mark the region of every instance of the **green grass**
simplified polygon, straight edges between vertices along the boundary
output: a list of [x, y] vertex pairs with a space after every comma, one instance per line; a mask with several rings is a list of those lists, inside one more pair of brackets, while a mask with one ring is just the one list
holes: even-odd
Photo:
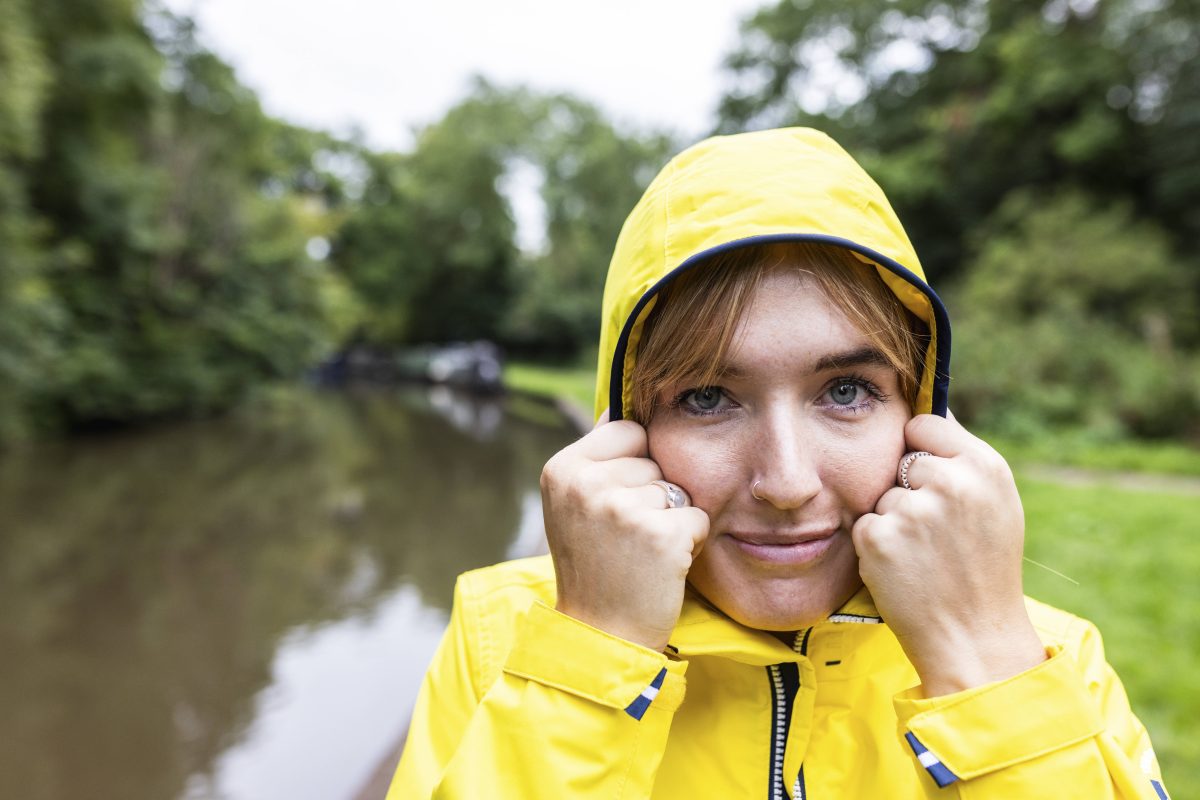
[[536, 364], [525, 362], [509, 362], [504, 366], [503, 378], [505, 385], [513, 390], [553, 397], [564, 397], [589, 412], [593, 409], [595, 378], [595, 368], [590, 366], [556, 366]]
[[1165, 774], [1167, 786], [1173, 797], [1200, 797], [1200, 740], [1195, 735], [1196, 721], [1200, 719], [1200, 673], [1196, 663], [1200, 648], [1200, 537], [1196, 528], [1200, 515], [1200, 497], [1116, 490], [1110, 487], [1069, 487], [1018, 479], [1027, 516], [1027, 556], [1075, 579], [1077, 586], [1028, 562], [1025, 567], [1026, 590], [1029, 595], [1094, 621], [1103, 633], [1107, 656], [1124, 683], [1134, 709], [1149, 730]]

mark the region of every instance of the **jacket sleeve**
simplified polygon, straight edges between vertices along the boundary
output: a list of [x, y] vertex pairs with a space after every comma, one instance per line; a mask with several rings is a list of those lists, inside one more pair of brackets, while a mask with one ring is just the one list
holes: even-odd
[[1048, 661], [1012, 678], [943, 697], [924, 699], [918, 688], [898, 695], [894, 702], [904, 743], [912, 753], [928, 798], [975, 800], [1051, 797], [1119, 798], [1123, 800], [1166, 800], [1167, 796], [1146, 729], [1132, 712], [1122, 684], [1104, 657], [1100, 634], [1091, 623], [1076, 620], [1083, 628], [1077, 647], [1047, 646]]
[[595, 629], [536, 601], [517, 621], [510, 634], [479, 622], [488, 597], [472, 597], [470, 584], [459, 579], [450, 623], [420, 690], [404, 751], [387, 797], [391, 800], [474, 798], [643, 798], [650, 795], [675, 710], [683, 700], [685, 664]]

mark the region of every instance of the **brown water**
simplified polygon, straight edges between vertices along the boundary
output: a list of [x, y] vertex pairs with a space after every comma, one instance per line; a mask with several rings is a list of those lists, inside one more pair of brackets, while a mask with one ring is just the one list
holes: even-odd
[[509, 407], [428, 391], [325, 393], [296, 390], [220, 420], [49, 446], [0, 458], [0, 798], [117, 798], [124, 800], [317, 798], [335, 800], [352, 796], [403, 730], [421, 674], [443, 627], [456, 573], [537, 549], [541, 536], [537, 481], [542, 463], [573, 434], [540, 409]]

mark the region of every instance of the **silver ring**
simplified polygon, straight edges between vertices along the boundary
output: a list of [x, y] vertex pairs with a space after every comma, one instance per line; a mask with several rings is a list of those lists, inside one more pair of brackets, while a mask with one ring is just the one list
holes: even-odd
[[765, 500], [765, 498], [757, 494], [757, 487], [761, 482], [761, 480], [757, 480], [752, 484], [751, 493], [753, 498], [759, 501]]
[[656, 480], [651, 482], [652, 485], [656, 485], [662, 488], [666, 494], [667, 507], [672, 509], [677, 508], [683, 508], [691, 505], [690, 497], [686, 491], [677, 485], [663, 480]]
[[898, 473], [899, 482], [902, 487], [909, 490], [913, 489], [908, 480], [908, 472], [913, 462], [917, 459], [923, 456], [931, 456], [932, 453], [925, 451], [914, 451], [906, 454], [899, 462]]

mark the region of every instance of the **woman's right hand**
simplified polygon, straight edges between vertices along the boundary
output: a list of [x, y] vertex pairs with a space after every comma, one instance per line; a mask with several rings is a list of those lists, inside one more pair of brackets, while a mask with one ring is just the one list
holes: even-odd
[[665, 489], [651, 482], [663, 477], [656, 463], [648, 457], [647, 435], [643, 426], [628, 420], [608, 422], [606, 411], [593, 431], [553, 456], [541, 472], [541, 491], [546, 533], [557, 576], [557, 609], [596, 628], [657, 651], [665, 649], [681, 611], [687, 574], [708, 535], [709, 519], [704, 511], [696, 507], [667, 508]]

